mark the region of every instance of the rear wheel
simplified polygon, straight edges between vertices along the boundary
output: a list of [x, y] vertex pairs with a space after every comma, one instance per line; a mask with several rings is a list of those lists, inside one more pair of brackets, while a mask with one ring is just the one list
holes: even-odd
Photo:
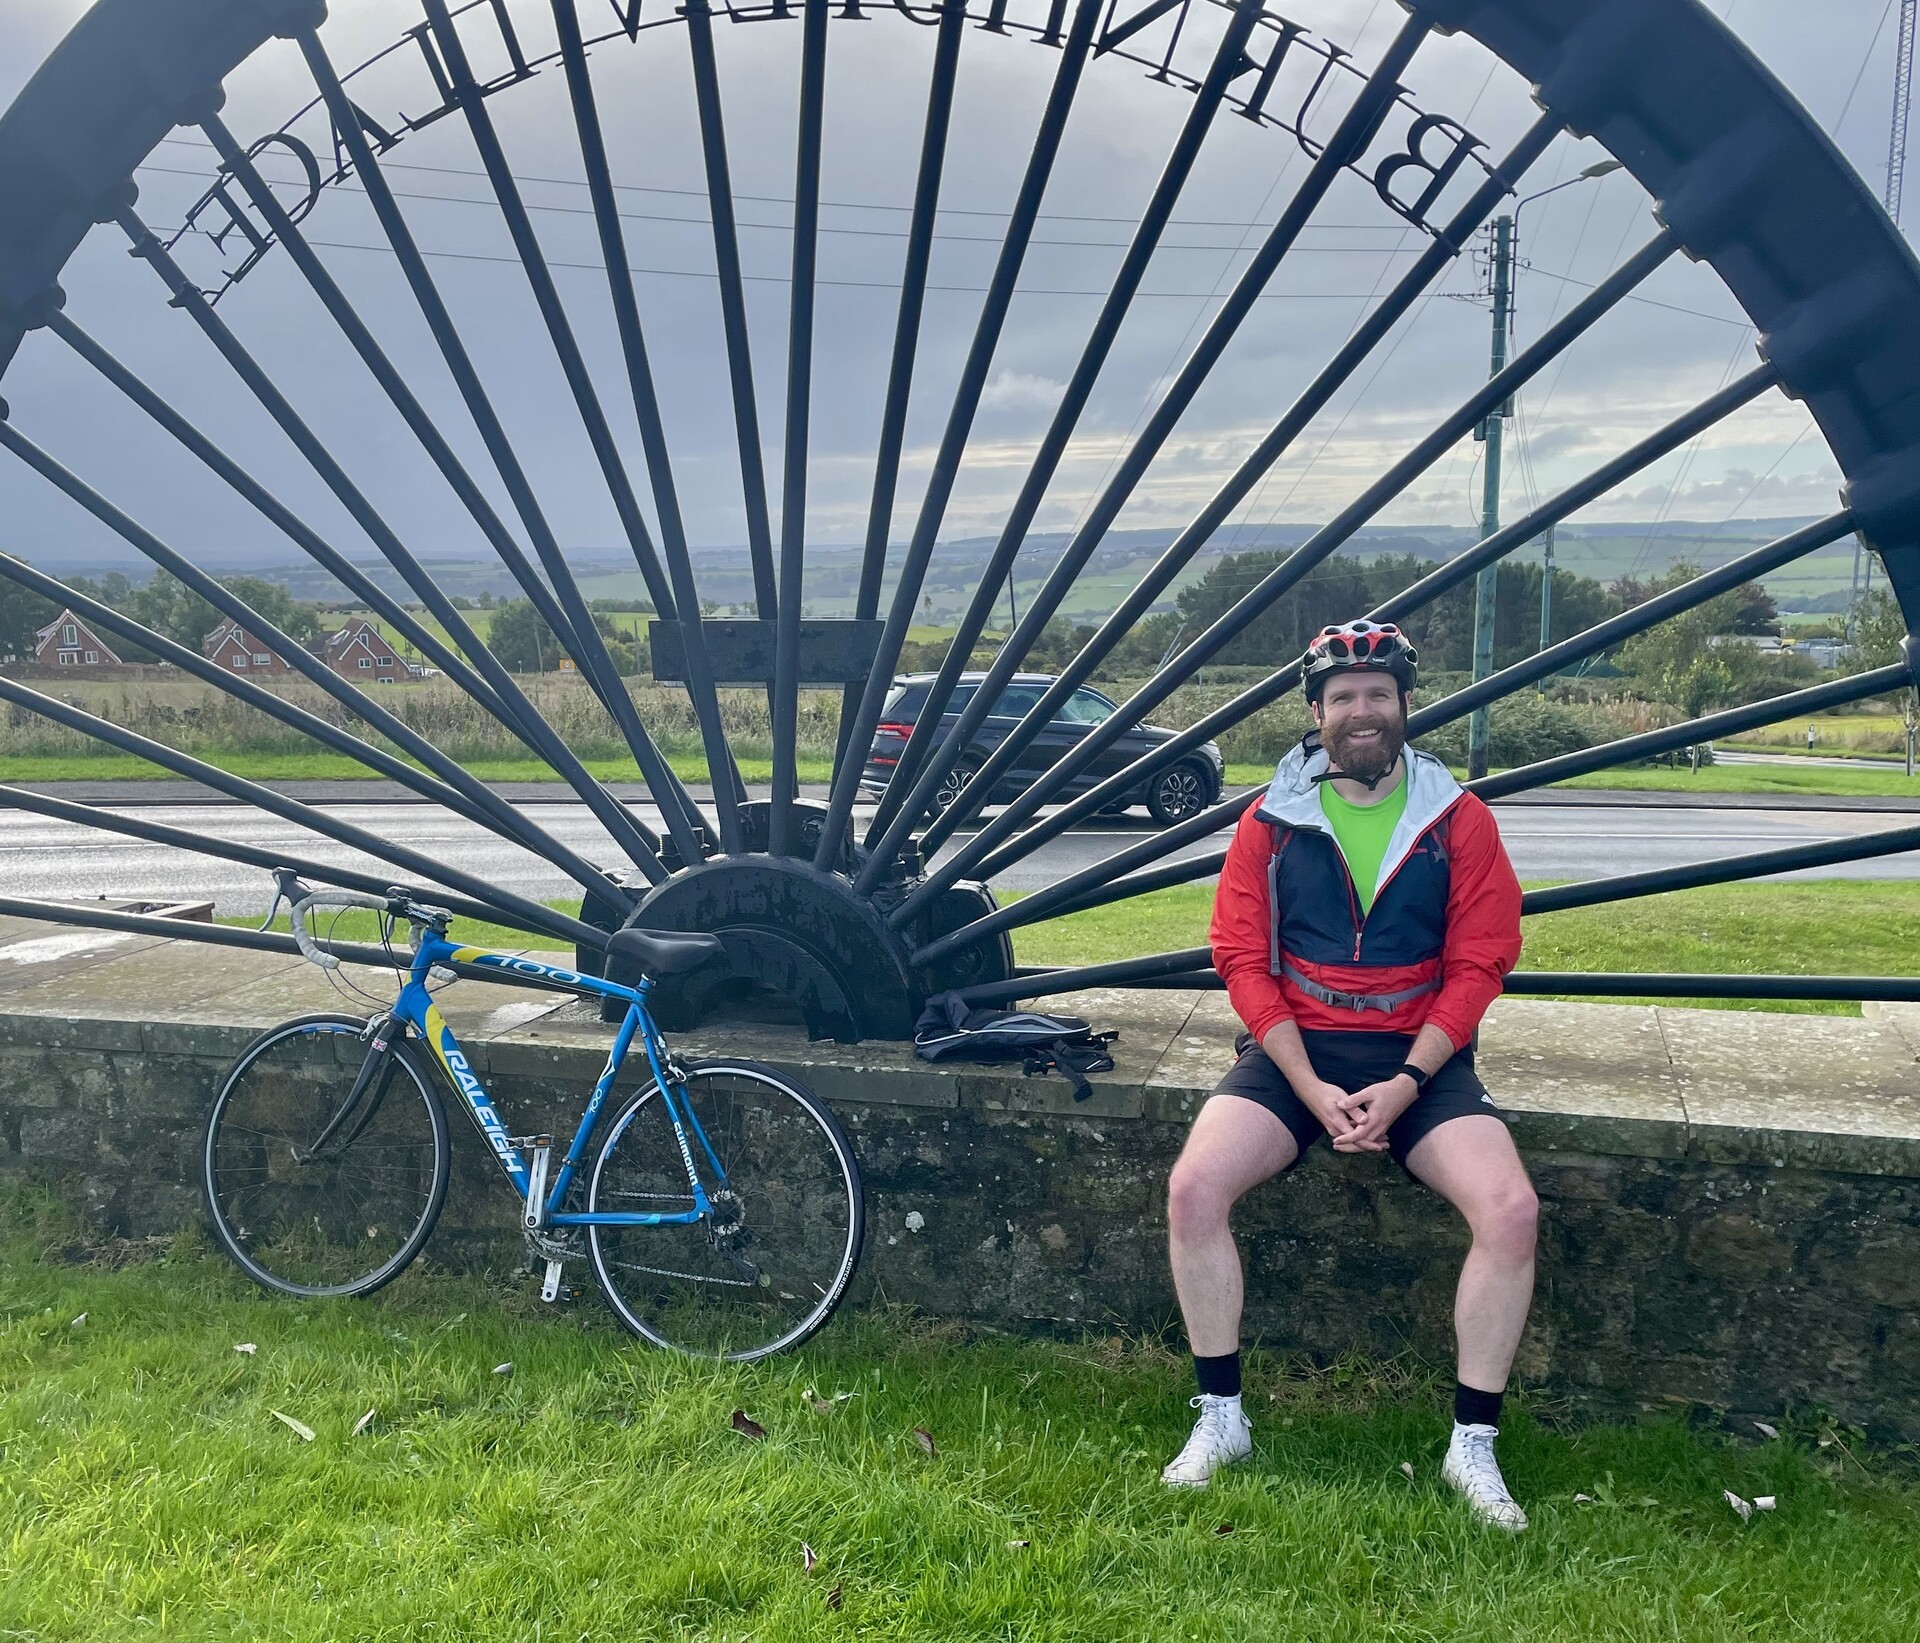
[[226, 1251], [256, 1283], [301, 1298], [368, 1294], [404, 1271], [429, 1236], [444, 1200], [449, 1170], [449, 1143], [444, 1113], [430, 1076], [408, 1044], [394, 1041], [373, 1080], [342, 1117], [366, 1056], [365, 1021], [347, 1015], [314, 1014], [273, 1027], [244, 1050], [222, 1082], [209, 1117], [202, 1148], [203, 1187], [214, 1234]]
[[1213, 802], [1214, 795], [1211, 774], [1203, 765], [1191, 760], [1180, 762], [1155, 777], [1148, 789], [1147, 803], [1154, 820], [1164, 828], [1198, 815]]
[[959, 762], [945, 774], [929, 801], [929, 814], [936, 815], [944, 813], [957, 799], [962, 790], [971, 782], [976, 772], [976, 766], [964, 760]]
[[[798, 1345], [825, 1324], [846, 1292], [860, 1254], [864, 1231], [863, 1191], [853, 1149], [835, 1117], [803, 1086], [755, 1062], [725, 1060], [691, 1064], [674, 1097], [698, 1125], [687, 1125], [686, 1145], [713, 1204], [713, 1213], [686, 1225], [589, 1227], [589, 1246], [597, 1280], [622, 1325], [651, 1343], [697, 1356], [749, 1361]], [[594, 1212], [682, 1213], [695, 1208], [678, 1137], [656, 1086], [649, 1086], [624, 1109], [611, 1128], [592, 1170], [587, 1207]]]

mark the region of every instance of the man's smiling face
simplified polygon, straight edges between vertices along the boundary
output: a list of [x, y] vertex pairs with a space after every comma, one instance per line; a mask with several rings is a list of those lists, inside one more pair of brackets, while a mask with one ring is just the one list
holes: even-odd
[[1397, 678], [1384, 671], [1361, 671], [1340, 672], [1328, 681], [1312, 708], [1333, 770], [1364, 780], [1376, 780], [1391, 770], [1405, 743], [1405, 709]]

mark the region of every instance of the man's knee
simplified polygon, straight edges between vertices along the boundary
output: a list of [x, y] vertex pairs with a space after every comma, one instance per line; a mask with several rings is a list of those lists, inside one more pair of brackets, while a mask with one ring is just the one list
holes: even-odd
[[1226, 1222], [1233, 1200], [1223, 1184], [1213, 1172], [1182, 1157], [1176, 1163], [1170, 1176], [1168, 1192], [1168, 1219], [1170, 1231], [1176, 1235], [1188, 1235], [1213, 1231]]
[[1530, 1259], [1536, 1247], [1539, 1217], [1538, 1198], [1530, 1182], [1523, 1177], [1491, 1196], [1472, 1219], [1471, 1224], [1475, 1241], [1514, 1259]]

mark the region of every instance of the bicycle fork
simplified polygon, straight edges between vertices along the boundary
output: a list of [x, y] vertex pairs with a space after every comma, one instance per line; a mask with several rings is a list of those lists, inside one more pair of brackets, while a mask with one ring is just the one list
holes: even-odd
[[375, 1117], [389, 1085], [394, 1057], [392, 1049], [397, 1024], [390, 1014], [370, 1023], [370, 1042], [358, 1074], [345, 1100], [309, 1146], [291, 1148], [295, 1162], [302, 1165], [313, 1163], [372, 1090], [365, 1109], [342, 1142], [343, 1146], [351, 1145]]

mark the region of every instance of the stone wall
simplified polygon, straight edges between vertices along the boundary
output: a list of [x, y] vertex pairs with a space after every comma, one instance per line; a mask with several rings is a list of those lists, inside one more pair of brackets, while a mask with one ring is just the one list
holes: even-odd
[[[1920, 1069], [1903, 1023], [1502, 1001], [1486, 1024], [1479, 1064], [1511, 1119], [1544, 1203], [1539, 1295], [1520, 1361], [1521, 1378], [1600, 1413], [1676, 1398], [1761, 1415], [1812, 1402], [1887, 1434], [1920, 1435]], [[858, 1291], [997, 1326], [1065, 1331], [1178, 1327], [1165, 1261], [1164, 1181], [1192, 1113], [1231, 1054], [1231, 1022], [1217, 994], [1094, 995], [1078, 999], [1079, 1012], [1122, 1028], [1117, 1067], [1081, 1107], [1062, 1082], [991, 1068], [925, 1068], [894, 1046], [819, 1046], [763, 1027], [727, 1033], [723, 1047], [794, 1071], [828, 1099], [854, 1134], [869, 1192], [869, 1236]], [[315, 971], [143, 939], [54, 958], [29, 982], [0, 931], [0, 1168], [66, 1186], [100, 1226], [129, 1234], [172, 1230], [198, 1213], [196, 1143], [214, 1080], [254, 1032], [299, 1010], [336, 1003]], [[1381, 1158], [1337, 1158], [1322, 1147], [1301, 1170], [1251, 1196], [1236, 1218], [1248, 1264], [1249, 1338], [1287, 1352], [1451, 1355], [1450, 1299], [1465, 1235], [1448, 1209]], [[516, 1129], [569, 1132], [608, 1039], [587, 1008], [466, 982], [445, 994], [446, 1011]], [[432, 1253], [442, 1260], [517, 1262], [511, 1204], [471, 1128], [454, 1119], [456, 1178]]]

